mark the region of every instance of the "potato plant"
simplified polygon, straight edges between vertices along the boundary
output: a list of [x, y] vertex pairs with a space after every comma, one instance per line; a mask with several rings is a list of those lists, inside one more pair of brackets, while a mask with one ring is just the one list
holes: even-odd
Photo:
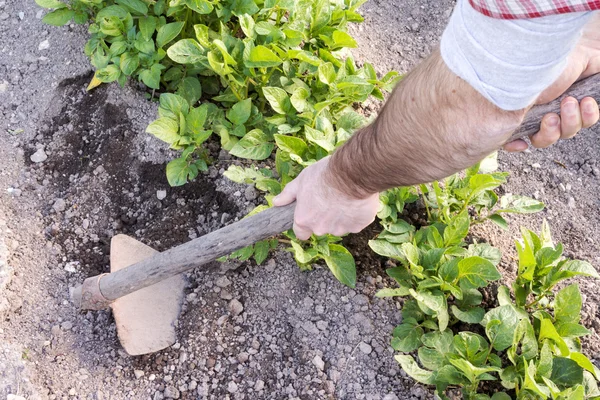
[[[230, 167], [224, 175], [235, 182], [250, 184], [263, 191], [268, 204], [256, 208], [252, 213], [261, 212], [302, 169], [331, 154], [368, 121], [352, 107], [370, 97], [382, 99], [401, 77], [393, 71], [379, 78], [371, 64], [357, 66], [347, 49], [358, 46], [346, 30], [347, 23], [363, 21], [357, 9], [364, 0], [35, 0], [41, 6], [50, 10], [43, 19], [47, 24], [88, 23], [90, 38], [84, 49], [96, 71], [89, 88], [116, 81], [123, 86], [129, 78], [144, 83], [151, 99], [159, 93], [158, 117], [146, 129], [180, 154], [166, 166], [168, 182], [177, 187], [195, 179], [210, 164], [205, 143], [216, 138], [231, 155], [249, 161]], [[581, 352], [581, 337], [589, 333], [579, 322], [581, 296], [575, 283], [555, 292], [555, 284], [577, 275], [599, 277], [590, 264], [562, 258], [562, 246], [553, 244], [546, 224], [540, 236], [526, 229], [517, 247], [519, 255], [518, 276], [511, 290], [501, 285], [495, 304], [483, 303], [482, 289], [499, 279], [500, 250], [468, 238], [471, 226], [488, 220], [507, 229], [506, 213], [530, 213], [542, 210], [543, 204], [527, 197], [512, 195], [498, 196], [494, 190], [506, 181], [507, 174], [495, 172], [495, 155], [462, 173], [422, 186], [393, 188], [380, 195], [381, 206], [378, 214], [383, 230], [369, 245], [375, 252], [397, 264], [387, 272], [397, 286], [380, 290], [378, 297], [403, 297], [402, 322], [393, 332], [391, 346], [400, 353], [395, 357], [405, 371], [417, 381], [435, 386], [438, 397], [444, 398], [448, 387], [462, 387], [464, 399], [600, 399], [597, 368]], [[281, 242], [285, 243], [301, 268], [308, 269], [322, 259], [339, 281], [353, 288], [356, 282], [355, 262], [339, 237], [327, 235], [300, 242], [290, 230], [284, 239], [266, 239], [229, 256], [262, 263]], [[401, 218], [406, 205], [420, 200], [427, 213], [427, 225], [416, 227]]]

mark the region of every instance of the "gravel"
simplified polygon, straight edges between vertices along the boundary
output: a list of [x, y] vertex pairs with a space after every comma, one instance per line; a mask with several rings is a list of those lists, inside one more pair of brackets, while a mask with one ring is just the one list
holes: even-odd
[[30, 158], [32, 162], [37, 163], [41, 163], [47, 160], [49, 158], [43, 149], [39, 149], [34, 153], [32, 154]]

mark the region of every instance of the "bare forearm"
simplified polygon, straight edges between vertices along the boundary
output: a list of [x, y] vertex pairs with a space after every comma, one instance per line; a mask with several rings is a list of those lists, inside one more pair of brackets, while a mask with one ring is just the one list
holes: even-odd
[[440, 56], [439, 51], [435, 51], [430, 57], [402, 80], [373, 124], [359, 131], [341, 148], [334, 154], [329, 164], [331, 183], [346, 193], [358, 197], [385, 190], [392, 187], [418, 184], [443, 178], [472, 165], [503, 145], [522, 120], [525, 110], [507, 112], [498, 108], [485, 99], [469, 85], [451, 72], [445, 65]]

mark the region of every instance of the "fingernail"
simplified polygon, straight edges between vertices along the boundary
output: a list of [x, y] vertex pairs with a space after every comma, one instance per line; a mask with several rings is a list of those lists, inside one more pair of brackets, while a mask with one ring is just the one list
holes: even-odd
[[596, 110], [596, 106], [594, 106], [594, 104], [590, 102], [587, 102], [583, 104], [583, 109], [585, 113], [591, 114], [595, 112]]
[[577, 102], [575, 101], [567, 101], [563, 106], [563, 111], [570, 113], [572, 113], [576, 111], [577, 106]]
[[555, 116], [550, 116], [547, 121], [548, 126], [553, 127], [554, 127], [558, 126], [560, 121], [559, 117]]

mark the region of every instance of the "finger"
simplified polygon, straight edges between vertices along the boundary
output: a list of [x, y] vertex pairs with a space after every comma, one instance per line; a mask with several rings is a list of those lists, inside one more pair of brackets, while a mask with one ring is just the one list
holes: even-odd
[[297, 178], [286, 185], [283, 191], [272, 200], [274, 206], [278, 207], [287, 205], [295, 201], [297, 196], [298, 180]]
[[549, 146], [553, 144], [561, 138], [560, 118], [557, 114], [553, 113], [549, 113], [544, 116], [541, 123], [540, 127], [540, 131], [532, 136], [530, 140], [533, 146], [537, 148], [544, 148]]
[[332, 235], [340, 237], [350, 232], [346, 229], [342, 228], [334, 228], [331, 233]]
[[528, 149], [528, 143], [523, 140], [519, 139], [510, 142], [504, 145], [503, 148], [505, 151], [512, 152], [520, 152], [524, 151]]
[[597, 123], [600, 118], [600, 113], [599, 109], [598, 104], [594, 98], [588, 97], [582, 99], [580, 103], [581, 112], [582, 120], [582, 127], [587, 128]]
[[296, 223], [294, 223], [293, 228], [295, 234], [298, 240], [307, 240], [311, 238], [312, 232], [310, 229], [305, 228], [301, 226]]
[[566, 97], [561, 103], [561, 138], [566, 139], [575, 136], [582, 127], [582, 121], [580, 109], [578, 101], [572, 97]]

